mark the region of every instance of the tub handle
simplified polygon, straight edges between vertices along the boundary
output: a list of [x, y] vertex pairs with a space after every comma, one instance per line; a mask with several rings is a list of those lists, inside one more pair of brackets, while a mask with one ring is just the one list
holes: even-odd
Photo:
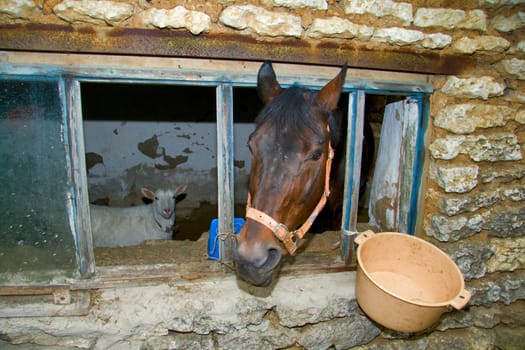
[[354, 242], [358, 245], [362, 244], [363, 243], [375, 235], [374, 231], [368, 230], [358, 235], [354, 240]]
[[458, 294], [458, 296], [451, 301], [450, 305], [456, 309], [459, 310], [463, 308], [469, 301], [471, 297], [471, 293], [468, 290], [464, 289]]

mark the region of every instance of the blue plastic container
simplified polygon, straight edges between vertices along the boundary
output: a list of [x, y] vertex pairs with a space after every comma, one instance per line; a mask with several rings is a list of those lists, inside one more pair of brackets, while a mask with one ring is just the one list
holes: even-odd
[[[218, 226], [218, 219], [216, 218], [211, 221], [209, 232], [208, 247], [208, 260], [219, 260], [220, 256], [219, 255], [219, 249]], [[238, 234], [240, 231], [244, 223], [244, 218], [234, 218], [234, 234]]]

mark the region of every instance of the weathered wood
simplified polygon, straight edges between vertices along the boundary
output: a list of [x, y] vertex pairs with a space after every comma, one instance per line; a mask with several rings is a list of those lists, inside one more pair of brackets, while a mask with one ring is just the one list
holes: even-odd
[[401, 181], [399, 191], [399, 232], [414, 233], [410, 231], [409, 218], [410, 213], [418, 212], [411, 207], [411, 201], [414, 190], [415, 180], [416, 158], [419, 145], [417, 144], [418, 138], [418, 132], [420, 132], [419, 123], [421, 114], [419, 101], [415, 99], [409, 98], [404, 101], [404, 113], [403, 117], [406, 123], [402, 151], [401, 159], [403, 159], [403, 165], [401, 171]]
[[357, 91], [349, 95], [347, 139], [346, 152], [346, 158], [347, 170], [345, 174], [345, 184], [343, 206], [343, 212], [341, 240], [341, 255], [346, 264], [350, 265], [352, 262], [355, 248], [353, 240], [357, 231], [359, 191], [362, 151], [363, 134], [364, 126], [365, 92], [361, 91]]
[[235, 247], [234, 224], [234, 176], [233, 115], [233, 89], [231, 84], [222, 84], [217, 87], [217, 139], [218, 195], [218, 231], [219, 253], [220, 260], [225, 263], [230, 263], [233, 259], [233, 251]]
[[[0, 51], [0, 73], [17, 74], [56, 74], [75, 75], [85, 79], [115, 79], [168, 80], [183, 84], [204, 84], [215, 86], [220, 82], [227, 82], [236, 85], [255, 85], [257, 72], [260, 66], [260, 62], [222, 60], [216, 59], [121, 56], [86, 54], [41, 53], [29, 52]], [[432, 87], [428, 82], [428, 76], [423, 74], [348, 68], [344, 87], [356, 87], [362, 89], [393, 89], [397, 91], [416, 92], [432, 92]], [[279, 76], [279, 82], [284, 86], [296, 83], [300, 77], [301, 84], [314, 87], [324, 85], [339, 72], [340, 67], [318, 66], [284, 63], [275, 63], [274, 67]]]
[[0, 296], [7, 295], [53, 295], [54, 291], [58, 289], [64, 289], [70, 287], [66, 285], [20, 285], [16, 286], [0, 286]]
[[90, 296], [89, 292], [81, 291], [72, 292], [68, 303], [57, 303], [53, 295], [30, 295], [0, 296], [0, 317], [42, 317], [65, 316], [83, 316], [88, 315], [90, 303]]
[[417, 102], [411, 99], [407, 99], [386, 105], [382, 127], [379, 147], [370, 194], [369, 215], [371, 224], [385, 231], [408, 232], [408, 216], [411, 211], [411, 199], [414, 176], [414, 164], [416, 152], [417, 133], [419, 128], [420, 113]]
[[203, 34], [195, 36], [188, 32], [162, 31], [151, 29], [136, 29], [117, 27], [104, 31], [104, 35], [91, 28], [78, 28], [68, 25], [24, 24], [0, 25], [0, 48], [10, 50], [57, 52], [74, 52], [156, 56], [212, 58], [258, 61], [267, 59], [277, 62], [289, 62], [337, 66], [345, 62], [351, 67], [437, 74], [457, 75], [475, 65], [475, 59], [464, 55], [446, 54], [423, 49], [407, 49], [394, 46], [378, 49], [370, 49], [367, 45], [349, 41], [327, 39], [321, 43], [305, 39], [285, 38], [269, 41], [259, 40], [251, 36], [235, 34]]
[[66, 122], [69, 126], [69, 134], [70, 140], [68, 141], [71, 160], [72, 177], [75, 184], [69, 204], [72, 208], [70, 216], [71, 227], [75, 227], [76, 237], [76, 242], [79, 270], [80, 274], [85, 277], [89, 277], [95, 273], [95, 265], [89, 213], [88, 190], [87, 178], [86, 176], [87, 172], [85, 158], [83, 126], [82, 119], [82, 111], [79, 81], [69, 78], [65, 78], [65, 93], [67, 120]]

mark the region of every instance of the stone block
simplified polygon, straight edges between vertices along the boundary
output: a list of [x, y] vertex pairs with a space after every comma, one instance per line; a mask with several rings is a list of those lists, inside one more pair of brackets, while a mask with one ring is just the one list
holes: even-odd
[[285, 305], [281, 305], [275, 308], [276, 314], [280, 321], [280, 324], [287, 327], [303, 326], [307, 324], [317, 323], [322, 321], [326, 321], [335, 317], [340, 317], [351, 316], [356, 312], [356, 308], [354, 300], [340, 298], [334, 300], [326, 307], [321, 309], [312, 307], [313, 308], [289, 308]]
[[469, 305], [489, 305], [493, 303], [500, 302], [508, 305], [518, 300], [525, 299], [525, 270], [517, 270], [513, 272], [506, 272], [490, 274], [486, 275], [484, 278], [472, 280], [467, 283], [467, 289], [471, 291], [472, 295]]
[[405, 25], [409, 25], [413, 19], [413, 15], [412, 4], [405, 2], [395, 2], [391, 0], [349, 0], [345, 2], [345, 14], [371, 14], [377, 17], [392, 16], [403, 21]]
[[296, 9], [299, 8], [308, 8], [320, 10], [328, 10], [328, 4], [326, 0], [269, 0], [275, 6], [279, 6]]
[[450, 243], [440, 243], [436, 245], [450, 256], [452, 260], [454, 260], [466, 280], [484, 277], [488, 270], [487, 265], [487, 261], [494, 255], [495, 247], [492, 246], [484, 241], [458, 241]]
[[482, 5], [494, 5], [498, 6], [501, 5], [508, 6], [512, 6], [521, 4], [525, 4], [525, 0], [479, 0], [481, 6]]
[[523, 219], [525, 216], [525, 203], [521, 203], [517, 206], [511, 206], [501, 205], [493, 207], [483, 214], [483, 229], [488, 231], [489, 236], [505, 238], [516, 237], [525, 235], [525, 222]]
[[514, 164], [485, 167], [480, 170], [480, 179], [482, 183], [498, 182], [499, 183], [508, 183], [512, 181], [522, 179], [525, 175], [525, 164], [517, 163]]
[[450, 160], [453, 159], [459, 155], [461, 151], [461, 146], [467, 137], [463, 136], [454, 136], [448, 135], [444, 138], [437, 139], [429, 145], [429, 151], [432, 157], [436, 159]]
[[412, 337], [410, 334], [398, 333], [386, 339], [386, 330], [382, 335], [383, 338], [366, 345], [354, 348], [351, 350], [423, 350], [427, 349], [438, 350], [463, 350], [467, 349], [486, 350], [494, 350], [495, 336], [494, 332], [473, 327], [461, 329], [451, 329], [444, 332], [433, 332], [427, 331]]
[[442, 242], [455, 242], [469, 237], [481, 231], [483, 222], [482, 216], [478, 214], [469, 217], [465, 216], [458, 216], [450, 217], [438, 215], [433, 215], [425, 226], [425, 230], [428, 235], [433, 237]]
[[27, 19], [33, 14], [34, 10], [37, 6], [35, 2], [30, 0], [0, 0], [0, 14], [5, 14], [11, 17], [16, 18]]
[[365, 41], [371, 39], [375, 28], [364, 25], [355, 24], [345, 19], [337, 17], [331, 17], [329, 18], [316, 18], [308, 29], [307, 36], [315, 38], [330, 37], [336, 37], [348, 39], [356, 38], [356, 39]]
[[517, 202], [524, 201], [525, 201], [525, 186], [523, 185], [517, 185], [511, 188], [507, 188], [503, 190], [503, 197], [506, 199]]
[[[260, 325], [249, 326], [245, 329], [240, 329], [224, 334], [215, 336], [216, 341], [212, 349], [248, 349], [261, 350], [286, 348], [295, 344], [296, 342], [296, 338], [293, 332], [288, 329], [277, 324], [266, 319]], [[181, 350], [186, 348], [180, 347]]]
[[437, 330], [444, 331], [448, 329], [472, 327], [479, 327], [485, 329], [490, 329], [502, 324], [514, 327], [521, 327], [525, 326], [525, 300], [518, 300], [509, 305], [501, 303], [493, 303], [490, 307], [482, 306], [472, 306], [466, 310], [462, 310], [458, 312], [447, 313], [442, 318], [436, 328]]
[[471, 159], [477, 162], [485, 161], [492, 162], [522, 160], [521, 147], [518, 143], [516, 134], [499, 133], [488, 136], [483, 135], [477, 136], [470, 136], [466, 138], [461, 147], [461, 153], [467, 153]]
[[[474, 132], [478, 128], [488, 128], [504, 126], [509, 120], [513, 120], [517, 111], [515, 109], [505, 106], [469, 103], [457, 104], [443, 107], [439, 110], [434, 120], [434, 125], [457, 134], [466, 134]], [[449, 85], [445, 84], [446, 91], [450, 91], [454, 88]], [[464, 87], [461, 91], [465, 91]]]
[[480, 98], [486, 101], [489, 97], [502, 96], [506, 87], [504, 83], [495, 81], [495, 78], [487, 76], [467, 78], [460, 78], [450, 75], [441, 90], [445, 94], [462, 98]]
[[516, 78], [521, 80], [525, 80], [525, 60], [520, 59], [516, 58], [513, 58], [509, 59], [505, 59], [500, 62], [501, 66], [504, 71], [505, 72]]
[[470, 191], [477, 186], [478, 182], [479, 167], [474, 165], [475, 166], [438, 166], [437, 169], [436, 180], [439, 186], [447, 193], [465, 193]]
[[140, 349], [143, 350], [172, 349], [199, 350], [210, 350], [217, 349], [213, 337], [221, 338], [212, 334], [206, 335], [201, 335], [193, 333], [185, 333], [171, 332], [170, 334], [160, 337], [152, 337], [144, 341]]
[[351, 317], [337, 318], [317, 324], [312, 325], [308, 325], [301, 329], [294, 329], [298, 344], [307, 349], [327, 349], [334, 345], [336, 349], [347, 349], [370, 342], [373, 339], [380, 334], [381, 330], [360, 311], [355, 300], [352, 315]]
[[380, 28], [376, 29], [373, 35], [373, 39], [377, 41], [384, 42], [395, 45], [403, 46], [413, 44], [420, 41], [425, 38], [425, 34], [419, 31], [400, 28], [393, 28]]
[[493, 190], [482, 190], [461, 195], [461, 196], [448, 196], [443, 197], [438, 200], [438, 206], [441, 212], [442, 213], [448, 216], [454, 216], [463, 213], [474, 212], [482, 208], [486, 208], [490, 207], [503, 198], [498, 188]]
[[498, 31], [506, 33], [510, 33], [516, 30], [523, 28], [525, 25], [525, 12], [518, 12], [509, 16], [499, 15], [493, 18], [490, 22], [491, 26]]
[[525, 342], [525, 327], [516, 328], [512, 327], [503, 326], [499, 326], [494, 329], [496, 339], [494, 344], [496, 349], [515, 350], [523, 350]]
[[490, 240], [490, 244], [495, 247], [496, 251], [492, 257], [487, 263], [489, 273], [505, 271], [513, 271], [517, 269], [525, 269], [525, 237], [516, 237], [512, 239], [502, 238], [496, 238], [492, 237]]
[[450, 35], [439, 33], [433, 33], [431, 34], [426, 34], [424, 38], [421, 43], [422, 46], [429, 49], [441, 49], [446, 47], [450, 45], [452, 41], [452, 37]]
[[131, 17], [134, 13], [134, 6], [131, 4], [120, 2], [104, 0], [97, 1], [95, 0], [65, 0], [53, 7], [53, 12], [62, 19], [70, 23], [76, 23], [80, 22], [91, 23], [97, 25], [102, 25], [106, 24], [111, 25], [115, 25]]
[[203, 32], [209, 32], [211, 25], [211, 20], [209, 16], [202, 12], [188, 10], [182, 6], [178, 6], [171, 9], [160, 9], [152, 8], [147, 10], [140, 14], [142, 21], [145, 25], [151, 25], [160, 28], [187, 28], [192, 34], [197, 35]]
[[[449, 136], [434, 141], [429, 147], [429, 151], [433, 158], [438, 159], [450, 160], [455, 158], [458, 154], [467, 154], [474, 162], [487, 161], [492, 162], [522, 160], [521, 147], [518, 143], [517, 136], [512, 134], [497, 133], [499, 134], [493, 134], [488, 137], [484, 135], [476, 136]], [[491, 181], [486, 178], [485, 182]]]
[[458, 28], [463, 29], [472, 30], [476, 30], [484, 32], [487, 30], [487, 17], [484, 11], [479, 9], [475, 10], [467, 11], [464, 20], [458, 23]]
[[441, 8], [417, 8], [414, 18], [414, 25], [420, 27], [442, 27], [448, 29], [453, 29], [461, 22], [466, 18], [466, 14], [464, 10]]
[[270, 37], [282, 36], [301, 37], [303, 30], [300, 17], [288, 13], [280, 12], [275, 12], [269, 11], [263, 8], [251, 5], [244, 5], [240, 6], [228, 6], [222, 12], [219, 19], [221, 23], [229, 27], [241, 30], [247, 33], [253, 33], [264, 36], [272, 36]]
[[505, 51], [510, 48], [510, 42], [505, 39], [501, 37], [495, 36], [480, 36], [472, 38], [468, 37], [463, 37], [456, 41], [452, 46], [452, 47], [456, 52], [464, 54], [472, 54], [479, 51], [495, 52], [500, 53]]
[[515, 121], [521, 124], [525, 124], [525, 109], [521, 109], [515, 114], [514, 119]]

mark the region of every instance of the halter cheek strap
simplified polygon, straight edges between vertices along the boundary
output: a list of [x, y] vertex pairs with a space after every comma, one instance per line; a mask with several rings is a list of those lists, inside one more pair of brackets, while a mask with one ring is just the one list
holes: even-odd
[[328, 147], [329, 149], [328, 157], [325, 168], [325, 187], [324, 192], [313, 211], [300, 228], [296, 230], [290, 231], [286, 225], [278, 222], [270, 216], [263, 212], [251, 206], [251, 195], [248, 193], [246, 212], [246, 218], [249, 218], [269, 228], [278, 239], [282, 242], [284, 246], [291, 255], [295, 255], [298, 240], [303, 238], [326, 203], [330, 192], [330, 174], [332, 161], [334, 156], [334, 152], [329, 141]]

